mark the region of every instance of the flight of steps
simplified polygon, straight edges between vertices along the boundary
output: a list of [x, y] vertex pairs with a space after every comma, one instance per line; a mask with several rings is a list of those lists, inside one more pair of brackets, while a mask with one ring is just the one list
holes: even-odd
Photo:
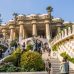
[[51, 58], [51, 62], [52, 72], [54, 74], [59, 74], [60, 70], [59, 71], [60, 65], [60, 61], [57, 59]]
[[[60, 74], [60, 69], [59, 71], [60, 66], [60, 62], [59, 59], [51, 58], [51, 63], [53, 74]], [[69, 74], [74, 74], [74, 69], [73, 71], [70, 67], [69, 71], [70, 69], [69, 73], [70, 72]]]

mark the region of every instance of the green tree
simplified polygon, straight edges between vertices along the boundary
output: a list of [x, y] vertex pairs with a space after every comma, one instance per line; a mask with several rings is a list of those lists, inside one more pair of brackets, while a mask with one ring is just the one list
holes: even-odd
[[54, 9], [50, 6], [49, 5], [46, 9], [48, 13], [51, 13], [53, 10]]

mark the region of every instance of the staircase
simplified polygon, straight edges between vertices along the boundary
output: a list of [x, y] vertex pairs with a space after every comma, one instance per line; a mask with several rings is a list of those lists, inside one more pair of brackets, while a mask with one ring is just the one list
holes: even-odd
[[[60, 74], [60, 69], [59, 71], [60, 66], [60, 62], [58, 58], [57, 59], [53, 58], [51, 58], [51, 65], [53, 74]], [[69, 71], [70, 69], [69, 73], [70, 72], [69, 74], [74, 74], [74, 69], [73, 71], [70, 67]]]
[[60, 69], [60, 61], [57, 59], [51, 58], [51, 62], [52, 72], [54, 74], [59, 74], [60, 72], [59, 67]]

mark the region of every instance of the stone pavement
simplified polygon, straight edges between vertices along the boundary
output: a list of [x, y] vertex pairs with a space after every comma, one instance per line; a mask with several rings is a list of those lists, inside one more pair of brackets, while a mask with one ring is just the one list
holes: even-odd
[[0, 74], [49, 74], [46, 72], [1, 72]]

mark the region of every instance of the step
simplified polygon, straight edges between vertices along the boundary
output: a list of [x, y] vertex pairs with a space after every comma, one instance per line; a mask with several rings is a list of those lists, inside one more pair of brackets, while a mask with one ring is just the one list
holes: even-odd
[[[51, 58], [50, 61], [51, 59], [51, 63], [53, 74], [59, 74], [60, 72], [59, 68], [60, 70], [60, 61], [57, 59]], [[74, 74], [74, 70], [72, 70], [71, 67], [69, 72], [71, 72], [68, 74]]]

